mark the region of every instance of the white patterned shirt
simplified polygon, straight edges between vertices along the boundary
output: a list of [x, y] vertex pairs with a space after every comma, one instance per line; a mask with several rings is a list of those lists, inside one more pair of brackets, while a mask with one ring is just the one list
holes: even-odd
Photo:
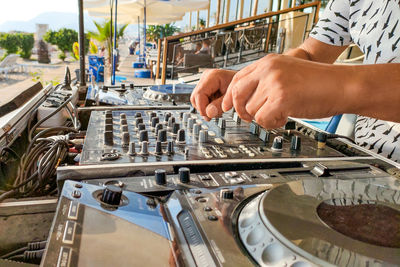
[[[310, 34], [311, 37], [328, 44], [338, 46], [346, 46], [354, 42], [364, 53], [364, 64], [400, 63], [400, 0], [330, 0], [319, 21]], [[355, 135], [356, 143], [373, 151], [397, 162], [400, 162], [400, 124], [376, 119], [358, 115], [355, 126]]]

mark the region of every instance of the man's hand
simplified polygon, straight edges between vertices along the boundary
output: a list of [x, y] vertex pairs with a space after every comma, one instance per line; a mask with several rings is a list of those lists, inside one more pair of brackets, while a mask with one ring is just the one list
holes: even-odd
[[256, 120], [257, 123], [268, 129], [276, 128], [284, 125], [288, 116], [303, 118], [321, 118], [337, 114], [343, 111], [343, 106], [346, 99], [343, 86], [343, 81], [350, 75], [345, 73], [346, 68], [328, 64], [316, 63], [290, 56], [270, 54], [238, 72], [234, 77], [228, 88], [222, 103], [223, 111], [227, 111], [233, 107], [241, 118], [247, 121]]
[[191, 95], [191, 100], [190, 98], [192, 104], [206, 120], [210, 120], [210, 118], [218, 117], [223, 113], [222, 110], [221, 105], [223, 98], [232, 79], [236, 72], [235, 71], [214, 69], [210, 69], [205, 71], [202, 75], [201, 79]]

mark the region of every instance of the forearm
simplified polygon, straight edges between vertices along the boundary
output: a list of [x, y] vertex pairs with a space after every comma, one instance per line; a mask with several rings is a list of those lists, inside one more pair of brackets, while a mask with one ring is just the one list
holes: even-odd
[[374, 65], [350, 66], [335, 66], [342, 69], [343, 77], [336, 77], [343, 80], [344, 98], [343, 113], [352, 113], [371, 117], [396, 122], [400, 122], [400, 64], [378, 64]]

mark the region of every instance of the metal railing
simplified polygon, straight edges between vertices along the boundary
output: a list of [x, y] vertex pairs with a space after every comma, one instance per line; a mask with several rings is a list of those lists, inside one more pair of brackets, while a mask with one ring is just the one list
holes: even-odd
[[[168, 78], [173, 79], [179, 72], [192, 73], [198, 72], [199, 68], [218, 67], [227, 67], [235, 64], [242, 63], [247, 60], [256, 59], [270, 52], [281, 52], [284, 41], [279, 33], [281, 28], [284, 28], [285, 23], [292, 23], [293, 27], [293, 31], [300, 35], [301, 42], [305, 39], [312, 27], [317, 22], [320, 5], [320, 1], [310, 3], [301, 5], [295, 7], [254, 16], [227, 23], [217, 25], [207, 28], [164, 38], [158, 40], [158, 51], [155, 78], [159, 78], [161, 73], [161, 83], [165, 84], [168, 73]], [[302, 25], [300, 28], [295, 25]], [[200, 44], [202, 44], [202, 49], [200, 49]], [[297, 23], [297, 20], [302, 22]], [[197, 50], [195, 47], [197, 43]]]

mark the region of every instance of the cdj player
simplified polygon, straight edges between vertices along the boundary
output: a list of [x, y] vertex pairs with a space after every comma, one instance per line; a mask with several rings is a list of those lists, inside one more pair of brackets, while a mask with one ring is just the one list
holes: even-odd
[[245, 266], [394, 266], [400, 264], [400, 238], [393, 233], [400, 233], [400, 185], [397, 179], [375, 167], [353, 161], [307, 161], [294, 168], [264, 169], [241, 171], [191, 173], [188, 168], [181, 167], [177, 175], [167, 175], [165, 170], [159, 169], [150, 177], [119, 178], [90, 180], [83, 182], [65, 181], [42, 266]]
[[101, 85], [103, 86], [95, 85], [89, 85], [86, 96], [86, 106], [99, 105], [113, 105], [120, 106], [124, 105], [137, 106], [164, 106], [189, 104], [190, 100], [190, 95], [196, 85], [181, 84], [165, 85], [156, 85], [150, 86], [142, 85], [140, 86], [132, 84], [124, 84], [113, 86]]

